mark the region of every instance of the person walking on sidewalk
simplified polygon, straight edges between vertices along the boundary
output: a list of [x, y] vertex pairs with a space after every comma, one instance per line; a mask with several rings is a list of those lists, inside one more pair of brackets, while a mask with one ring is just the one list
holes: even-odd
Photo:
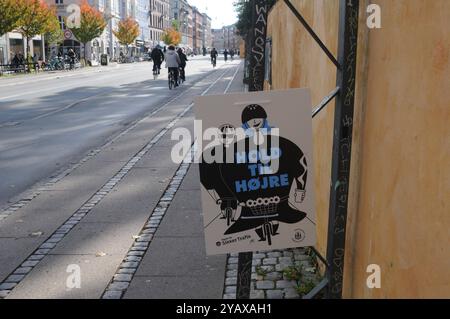
[[70, 69], [71, 71], [74, 68], [76, 55], [73, 49], [71, 47], [68, 52], [69, 61]]
[[157, 73], [159, 76], [162, 63], [164, 60], [164, 54], [160, 47], [158, 46], [157, 46], [152, 50], [151, 55], [151, 57], [153, 61], [153, 72], [157, 71]]
[[235, 53], [234, 49], [231, 49], [230, 52], [231, 61], [235, 60], [234, 59]]
[[178, 54], [180, 58], [181, 62], [179, 69], [180, 69], [180, 78], [184, 81], [186, 80], [185, 73], [185, 68], [187, 64], [186, 62], [189, 61], [185, 53], [184, 53], [182, 48], [179, 48], [177, 51]]
[[165, 57], [166, 63], [166, 68], [167, 66], [169, 73], [169, 77], [171, 72], [173, 72], [175, 83], [175, 87], [179, 86], [178, 85], [178, 75], [179, 71], [178, 71], [181, 64], [181, 60], [173, 45], [170, 45], [167, 50]]

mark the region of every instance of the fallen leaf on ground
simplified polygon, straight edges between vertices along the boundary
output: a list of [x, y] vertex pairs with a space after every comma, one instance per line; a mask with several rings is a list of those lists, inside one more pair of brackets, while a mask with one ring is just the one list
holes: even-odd
[[106, 253], [102, 252], [97, 252], [96, 255], [96, 257], [103, 257], [107, 255]]

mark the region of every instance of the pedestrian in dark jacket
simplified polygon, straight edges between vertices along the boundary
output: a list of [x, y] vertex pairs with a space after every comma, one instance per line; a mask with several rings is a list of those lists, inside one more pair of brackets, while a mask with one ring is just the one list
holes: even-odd
[[70, 68], [72, 70], [74, 68], [76, 55], [73, 49], [71, 47], [68, 52]]

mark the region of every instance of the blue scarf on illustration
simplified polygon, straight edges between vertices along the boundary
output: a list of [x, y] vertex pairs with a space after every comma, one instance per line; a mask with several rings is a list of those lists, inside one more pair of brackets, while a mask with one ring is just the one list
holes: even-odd
[[[264, 120], [264, 123], [261, 129], [259, 130], [264, 134], [268, 134], [271, 132], [271, 128], [272, 128], [269, 124], [267, 120]], [[249, 127], [247, 123], [244, 123], [242, 127], [245, 130], [246, 136], [251, 137], [254, 135], [254, 131], [256, 131], [250, 127]]]

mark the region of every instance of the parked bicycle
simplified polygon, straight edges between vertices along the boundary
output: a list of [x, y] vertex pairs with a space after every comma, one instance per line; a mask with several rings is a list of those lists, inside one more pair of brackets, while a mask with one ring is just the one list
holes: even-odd
[[60, 70], [64, 70], [65, 68], [64, 60], [60, 57], [54, 57], [46, 64], [45, 69], [47, 71], [53, 71]]

